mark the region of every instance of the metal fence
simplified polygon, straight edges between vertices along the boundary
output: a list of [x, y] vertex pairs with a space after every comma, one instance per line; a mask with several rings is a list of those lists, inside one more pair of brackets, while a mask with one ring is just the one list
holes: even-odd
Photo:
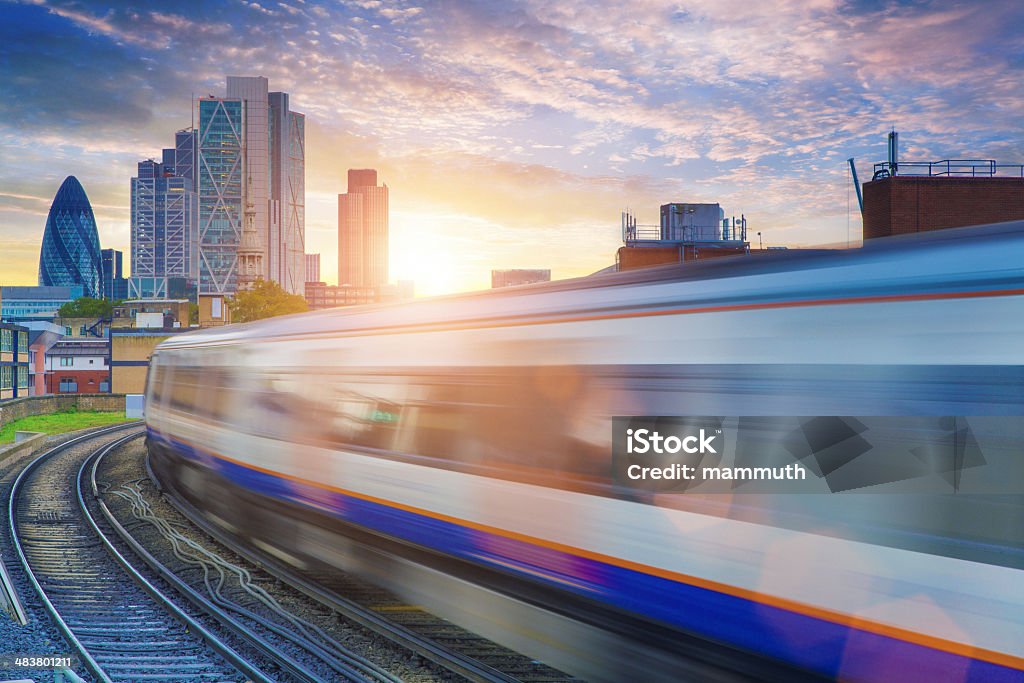
[[882, 162], [874, 164], [874, 172], [873, 179], [895, 176], [952, 177], [1024, 177], [1024, 164], [999, 164], [994, 160], [964, 159], [949, 159], [932, 162], [901, 162], [893, 164]]

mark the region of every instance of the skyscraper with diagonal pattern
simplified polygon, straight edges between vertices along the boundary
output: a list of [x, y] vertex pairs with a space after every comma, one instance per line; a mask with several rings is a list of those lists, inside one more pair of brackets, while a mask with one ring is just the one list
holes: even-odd
[[87, 196], [80, 182], [73, 176], [68, 176], [61, 185], [50, 208], [44, 231], [39, 262], [38, 282], [40, 286], [61, 286], [82, 285], [84, 296], [98, 297], [102, 295], [101, 281], [102, 263], [100, 246], [95, 218]]

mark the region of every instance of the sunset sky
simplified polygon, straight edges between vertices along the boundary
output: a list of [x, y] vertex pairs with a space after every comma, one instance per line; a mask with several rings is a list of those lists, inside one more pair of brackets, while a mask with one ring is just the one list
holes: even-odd
[[129, 181], [139, 160], [156, 157], [191, 120], [191, 95], [224, 94], [226, 75], [265, 75], [306, 117], [307, 251], [321, 253], [325, 281], [336, 281], [337, 203], [349, 167], [375, 167], [391, 191], [391, 275], [416, 281], [418, 295], [488, 287], [491, 268], [549, 267], [556, 279], [587, 274], [611, 264], [620, 241], [619, 212], [631, 207], [641, 223], [657, 223], [659, 204], [671, 201], [720, 202], [727, 215], [747, 215], [753, 243], [759, 230], [766, 245], [842, 244], [859, 241], [860, 224], [845, 159], [856, 156], [862, 180], [870, 179], [871, 164], [885, 158], [885, 135], [893, 125], [900, 131], [902, 159], [991, 158], [1007, 163], [1024, 163], [1024, 2], [726, 1], [673, 2], [576, 0], [549, 2], [335, 2], [248, 0], [170, 3], [0, 2], [0, 284], [35, 284], [41, 236], [50, 202], [65, 175], [77, 175], [92, 201], [103, 246], [129, 251]]

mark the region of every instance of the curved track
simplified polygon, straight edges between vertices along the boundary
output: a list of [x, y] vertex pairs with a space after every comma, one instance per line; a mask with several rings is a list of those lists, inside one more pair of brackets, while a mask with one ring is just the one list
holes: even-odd
[[88, 511], [82, 489], [82, 474], [91, 455], [112, 449], [139, 435], [137, 429], [121, 439], [110, 439], [125, 427], [86, 434], [44, 453], [24, 469], [13, 484], [8, 508], [15, 548], [33, 588], [82, 663], [98, 681], [266, 681], [270, 680], [179, 608], [152, 583], [131, 567], [131, 563], [107, 541]]
[[[168, 501], [193, 523], [233, 552], [266, 570], [274, 576], [339, 614], [410, 650], [419, 656], [431, 661], [463, 679], [477, 683], [509, 683], [532, 681], [545, 682], [568, 681], [573, 679], [457, 627], [414, 606], [381, 604], [375, 609], [363, 606], [365, 602], [382, 603], [384, 591], [361, 585], [348, 584], [346, 593], [372, 591], [372, 596], [363, 595], [364, 600], [354, 600], [324, 586], [338, 583], [337, 572], [315, 578], [296, 571], [267, 554], [245, 545], [241, 541], [209, 523], [196, 508], [171, 490], [162, 489]], [[147, 457], [147, 470], [152, 481], [158, 481], [149, 466]], [[466, 650], [472, 650], [473, 656], [466, 655]]]

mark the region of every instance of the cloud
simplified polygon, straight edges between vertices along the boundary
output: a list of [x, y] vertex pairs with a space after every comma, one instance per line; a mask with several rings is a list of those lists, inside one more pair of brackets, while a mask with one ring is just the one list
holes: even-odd
[[[392, 189], [392, 209], [406, 221], [419, 214], [444, 246], [459, 251], [452, 268], [476, 268], [465, 280], [482, 282], [480, 254], [525, 264], [530, 253], [550, 255], [556, 262], [534, 264], [568, 272], [608, 264], [613, 256], [621, 207], [633, 206], [648, 223], [665, 201], [720, 201], [728, 214], [744, 212], [764, 235], [780, 234], [793, 244], [845, 241], [848, 187], [845, 159], [855, 155], [862, 170], [884, 155], [884, 134], [892, 125], [901, 130], [906, 158], [988, 157], [1019, 163], [1024, 101], [1019, 85], [1024, 63], [1024, 7], [1013, 1], [979, 3], [795, 0], [766, 3], [731, 0], [596, 2], [589, 0], [486, 2], [447, 0], [426, 4], [404, 1], [235, 0], [193, 4], [188, 12], [157, 0], [140, 0], [129, 7], [82, 0], [5, 4], [0, 34], [0, 145], [0, 211], [7, 211], [0, 242], [35, 229], [33, 208], [70, 172], [79, 176], [104, 213], [110, 240], [127, 247], [128, 181], [138, 160], [158, 155], [177, 129], [190, 125], [190, 94], [222, 93], [226, 73], [265, 75], [307, 116], [307, 189], [314, 195], [306, 220], [317, 248], [329, 255], [336, 216], [330, 197], [343, 189], [347, 167], [376, 166]], [[412, 225], [395, 228], [414, 243]]]

